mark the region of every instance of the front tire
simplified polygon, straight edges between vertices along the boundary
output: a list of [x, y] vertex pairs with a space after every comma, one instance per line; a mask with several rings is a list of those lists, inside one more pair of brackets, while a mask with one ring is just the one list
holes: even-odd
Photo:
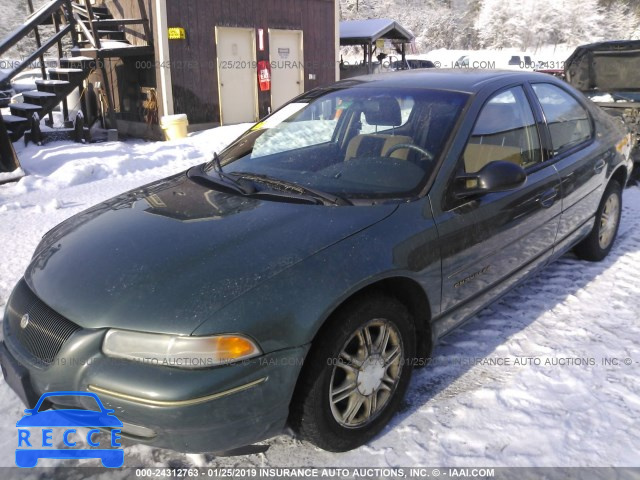
[[617, 181], [612, 180], [606, 188], [595, 216], [595, 223], [590, 234], [575, 247], [575, 253], [579, 258], [590, 261], [600, 261], [608, 255], [614, 243], [618, 230], [620, 222], [622, 207], [622, 187]]
[[416, 347], [416, 335], [413, 320], [405, 307], [395, 299], [383, 296], [368, 296], [343, 307], [323, 328], [307, 357], [291, 406], [290, 424], [303, 438], [328, 451], [341, 452], [359, 447], [381, 431], [397, 410], [409, 384]]

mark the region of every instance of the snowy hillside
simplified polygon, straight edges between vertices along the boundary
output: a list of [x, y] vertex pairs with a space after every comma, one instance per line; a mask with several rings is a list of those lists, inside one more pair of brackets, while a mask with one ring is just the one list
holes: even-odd
[[568, 44], [572, 47], [585, 43], [602, 40], [640, 38], [640, 2], [619, 0], [340, 0], [342, 19], [359, 19], [383, 17], [393, 18], [413, 31], [416, 36], [416, 45], [421, 54], [437, 48], [459, 49], [502, 48], [512, 47], [536, 53], [542, 45]]

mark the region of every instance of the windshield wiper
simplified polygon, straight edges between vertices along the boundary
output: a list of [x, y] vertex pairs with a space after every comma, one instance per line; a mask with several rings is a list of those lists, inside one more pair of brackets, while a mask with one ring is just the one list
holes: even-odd
[[261, 174], [257, 174], [245, 172], [233, 172], [233, 175], [241, 179], [249, 180], [257, 183], [261, 183], [266, 185], [277, 191], [281, 191], [287, 194], [293, 193], [302, 196], [311, 197], [323, 204], [337, 205], [341, 206], [346, 205], [354, 205], [351, 201], [343, 197], [318, 190], [295, 183]]
[[240, 182], [228, 174], [224, 173], [221, 168], [219, 159], [216, 152], [213, 162], [218, 165], [213, 171], [208, 169], [210, 163], [194, 167], [187, 171], [188, 178], [192, 179], [198, 183], [203, 184], [207, 184], [214, 183], [220, 187], [225, 191], [229, 193], [238, 193], [244, 195], [249, 195], [256, 192], [255, 187], [249, 182]]

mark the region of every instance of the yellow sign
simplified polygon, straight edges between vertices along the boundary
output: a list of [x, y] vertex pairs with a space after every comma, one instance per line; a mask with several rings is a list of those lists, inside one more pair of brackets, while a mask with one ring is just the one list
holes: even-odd
[[186, 39], [186, 33], [184, 28], [180, 27], [171, 27], [169, 28], [168, 29], [168, 36], [169, 40], [182, 40]]
[[385, 48], [385, 39], [379, 39], [377, 40], [376, 41], [376, 46], [378, 50], [381, 50]]

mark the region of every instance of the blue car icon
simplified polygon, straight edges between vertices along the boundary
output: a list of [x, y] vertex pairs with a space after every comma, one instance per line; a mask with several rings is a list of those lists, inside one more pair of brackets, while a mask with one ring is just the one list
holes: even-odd
[[[113, 468], [121, 467], [124, 462], [124, 451], [118, 442], [120, 430], [124, 424], [114, 415], [114, 410], [106, 409], [96, 394], [88, 392], [63, 392], [47, 392], [42, 395], [34, 408], [25, 410], [25, 415], [17, 422], [18, 432], [18, 446], [15, 459], [16, 465], [23, 468], [34, 467], [40, 458], [57, 459], [82, 459], [99, 458], [104, 467]], [[38, 412], [46, 399], [54, 396], [60, 396], [89, 397], [93, 398], [101, 411], [95, 411], [79, 409], [55, 409]], [[73, 427], [87, 427], [91, 428], [86, 436], [86, 443], [92, 447], [101, 447], [100, 442], [95, 439], [102, 430], [111, 429], [109, 448], [73, 448], [81, 438], [80, 434]], [[68, 448], [62, 449], [46, 448], [53, 446], [53, 431], [54, 427], [70, 427], [64, 430], [63, 439], [64, 443]], [[32, 437], [29, 428], [38, 428], [43, 430]], [[41, 449], [35, 444], [41, 441]]]

